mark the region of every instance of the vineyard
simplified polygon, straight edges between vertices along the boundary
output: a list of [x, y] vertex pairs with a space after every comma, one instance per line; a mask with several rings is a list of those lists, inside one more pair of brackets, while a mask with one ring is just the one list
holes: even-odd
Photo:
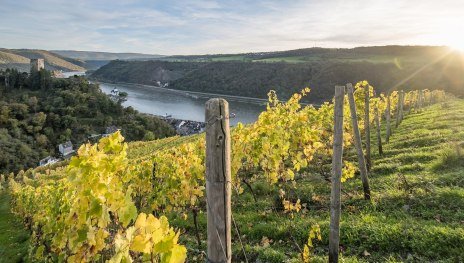
[[[337, 251], [346, 262], [463, 260], [464, 242], [464, 188], [464, 146], [464, 102], [440, 91], [419, 90], [410, 92], [394, 91], [389, 94], [376, 94], [373, 87], [364, 80], [353, 87], [349, 84], [342, 91], [340, 108], [344, 117], [340, 123], [342, 144], [336, 142], [336, 109], [334, 101], [317, 107], [300, 105], [301, 97], [311, 95], [309, 87], [282, 103], [271, 90], [267, 108], [255, 123], [232, 128], [230, 136], [232, 207], [232, 262], [326, 262], [328, 256], [330, 207], [333, 181], [335, 146], [340, 145], [342, 161], [340, 168], [341, 198], [340, 239]], [[206, 166], [207, 158], [205, 148], [208, 143], [204, 134], [186, 137], [174, 137], [148, 142], [124, 143], [124, 139], [118, 132], [93, 145], [83, 145], [69, 163], [2, 176], [12, 199], [12, 210], [23, 222], [31, 234], [28, 256], [32, 261], [103, 262], [206, 262], [207, 230]], [[207, 129], [224, 120], [224, 116], [206, 119]]]

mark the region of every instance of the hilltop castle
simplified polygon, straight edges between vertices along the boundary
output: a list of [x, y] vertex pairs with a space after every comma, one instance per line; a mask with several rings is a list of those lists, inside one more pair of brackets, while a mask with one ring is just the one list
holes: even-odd
[[30, 59], [31, 72], [36, 72], [40, 71], [40, 70], [45, 68], [44, 59], [40, 59], [40, 58], [38, 59]]

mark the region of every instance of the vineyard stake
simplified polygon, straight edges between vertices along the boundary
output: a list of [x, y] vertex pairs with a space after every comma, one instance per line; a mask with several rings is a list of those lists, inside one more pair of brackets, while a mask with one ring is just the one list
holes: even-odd
[[409, 100], [408, 116], [411, 112], [413, 107], [412, 105], [414, 104], [412, 103], [414, 99], [414, 95], [411, 91], [410, 93], [408, 101]]
[[367, 170], [370, 171], [372, 165], [371, 160], [371, 150], [370, 129], [370, 85], [366, 85], [364, 86], [365, 96], [365, 119], [364, 123], [365, 127], [366, 147], [366, 162]]
[[401, 93], [401, 97], [400, 110], [400, 124], [403, 120], [404, 116], [404, 105], [405, 97], [405, 93], [402, 89]]
[[398, 94], [397, 114], [396, 119], [396, 127], [398, 127], [402, 119], [403, 101], [404, 92], [401, 90]]
[[378, 107], [376, 105], [375, 110], [375, 117], [377, 132], [377, 140], [379, 155], [383, 155], [382, 143], [381, 136], [381, 132], [380, 119]]
[[423, 91], [421, 90], [419, 90], [419, 95], [417, 96], [419, 96], [418, 100], [419, 98], [419, 103], [418, 107], [419, 111], [422, 107], [423, 99], [422, 101]]
[[385, 112], [386, 120], [386, 143], [389, 143], [389, 139], [391, 135], [391, 94], [387, 94], [387, 107]]
[[231, 241], [231, 177], [230, 154], [230, 142], [229, 111], [228, 102], [223, 99], [214, 98], [207, 101], [205, 111], [206, 133], [206, 182], [207, 216], [207, 262], [212, 263], [230, 263], [232, 258]]
[[342, 164], [343, 146], [343, 117], [344, 95], [344, 86], [335, 86], [335, 93], [334, 116], [334, 139], [333, 146], [332, 169], [330, 208], [330, 222], [329, 245], [329, 262], [334, 263], [338, 262], [339, 252], [340, 221], [341, 205], [340, 195], [341, 187]]
[[364, 156], [362, 146], [361, 136], [358, 123], [355, 100], [354, 101], [353, 87], [351, 83], [347, 83], [347, 90], [350, 109], [352, 123], [354, 136], [354, 140], [357, 152], [358, 158], [358, 164], [362, 181], [365, 199], [368, 200], [370, 199], [370, 190], [367, 170]]

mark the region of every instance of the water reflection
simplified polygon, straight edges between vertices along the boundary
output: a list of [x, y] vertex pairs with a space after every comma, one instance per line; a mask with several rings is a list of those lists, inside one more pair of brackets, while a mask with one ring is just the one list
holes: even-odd
[[[204, 107], [206, 100], [215, 95], [198, 93], [188, 93], [142, 85], [128, 84], [114, 84], [100, 83], [100, 88], [104, 93], [109, 94], [115, 87], [121, 92], [128, 92], [127, 101], [122, 104], [125, 106], [131, 106], [140, 112], [163, 116], [166, 115], [172, 115], [173, 118], [197, 121], [204, 121]], [[229, 102], [230, 113], [235, 113], [236, 117], [230, 120], [232, 126], [239, 122], [246, 123], [255, 122], [258, 116], [265, 108], [265, 101], [250, 98], [222, 96]]]

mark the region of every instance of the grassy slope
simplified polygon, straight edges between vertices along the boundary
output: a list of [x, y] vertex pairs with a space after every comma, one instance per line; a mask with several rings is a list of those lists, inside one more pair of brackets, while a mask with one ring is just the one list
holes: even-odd
[[[464, 141], [464, 100], [457, 100], [443, 105], [434, 105], [419, 113], [413, 113], [407, 116], [399, 128], [395, 129], [389, 145], [384, 145], [384, 155], [373, 154], [374, 166], [370, 179], [373, 196], [372, 204], [363, 200], [359, 177], [344, 183], [344, 193], [342, 197], [342, 220], [341, 245], [346, 262], [359, 262], [408, 261], [425, 262], [441, 260], [448, 262], [463, 260], [464, 242], [464, 168], [464, 159], [460, 164], [455, 161], [453, 167], [447, 168], [440, 167], [443, 151], [450, 141]], [[315, 262], [326, 262], [329, 213], [328, 209], [330, 186], [316, 174], [310, 174], [297, 180], [298, 189], [286, 189], [293, 196], [300, 198], [307, 208], [292, 217], [284, 213], [278, 208], [277, 187], [270, 187], [264, 182], [255, 182], [253, 187], [258, 199], [257, 204], [248, 190], [238, 197], [234, 193], [233, 200], [233, 210], [249, 262], [297, 262], [299, 248], [306, 242], [309, 226], [318, 223], [321, 227], [323, 240], [315, 243]], [[0, 259], [5, 252], [9, 255], [24, 255], [26, 248], [25, 242], [27, 238], [24, 231], [16, 227], [12, 215], [8, 213], [8, 197], [2, 193], [0, 215]], [[171, 218], [172, 224], [186, 232], [181, 237], [181, 242], [189, 247], [189, 259], [203, 263], [204, 259], [197, 249], [194, 233], [193, 219], [190, 213], [187, 221], [172, 214]], [[143, 158], [153, 149], [169, 147], [187, 141], [194, 140], [196, 136], [191, 137], [171, 138], [146, 143], [136, 142], [129, 144], [129, 158], [134, 159]], [[235, 261], [245, 261], [235, 229], [233, 229], [233, 238]], [[206, 240], [206, 216], [202, 212], [199, 216], [200, 235], [202, 240]], [[269, 247], [262, 246], [263, 236], [272, 240]], [[199, 250], [206, 251], [205, 241]], [[368, 252], [370, 256], [363, 256], [364, 251]]]
[[[441, 260], [451, 262], [464, 260], [464, 168], [464, 159], [454, 163], [454, 167], [446, 168], [439, 168], [442, 149], [447, 148], [449, 141], [464, 141], [464, 100], [450, 102], [448, 107], [435, 105], [420, 113], [413, 113], [407, 116], [399, 128], [394, 130], [390, 143], [384, 146], [384, 155], [373, 154], [374, 166], [370, 179], [373, 196], [372, 204], [363, 200], [360, 179], [356, 178], [344, 183], [344, 193], [342, 197], [341, 245], [346, 262], [363, 262], [406, 261], [427, 262]], [[299, 249], [306, 241], [309, 227], [317, 222], [321, 226], [323, 242], [317, 242], [315, 249], [317, 262], [326, 262], [329, 226], [329, 201], [330, 185], [318, 175], [309, 175], [298, 180], [298, 188], [290, 191], [308, 205], [306, 210], [292, 217], [276, 210], [277, 188], [271, 188], [263, 182], [257, 182], [253, 186], [258, 198], [256, 205], [247, 189], [241, 197], [233, 196], [233, 213], [241, 234], [248, 258], [252, 262], [258, 259], [262, 262], [285, 262], [291, 258], [297, 258]], [[191, 248], [197, 247], [193, 237], [192, 217], [186, 222], [179, 218], [172, 222], [179, 227], [188, 231], [182, 239]], [[235, 230], [233, 230], [234, 255], [238, 257], [236, 261], [245, 260]], [[205, 240], [206, 226], [204, 213], [200, 217], [201, 239]], [[273, 241], [268, 248], [263, 247], [261, 241], [264, 236]], [[196, 254], [191, 251], [190, 258]], [[365, 251], [370, 255], [364, 256]], [[201, 250], [205, 250], [204, 243]]]
[[18, 55], [11, 53], [5, 52], [0, 50], [0, 64], [17, 63], [29, 63], [30, 61], [28, 58]]
[[29, 65], [31, 58], [44, 58], [48, 68], [59, 69], [71, 71], [85, 71], [85, 67], [82, 67], [83, 63], [80, 61], [74, 60], [69, 58], [65, 58], [51, 52], [43, 50], [21, 49], [0, 49], [0, 68], [6, 68], [11, 66], [19, 68], [22, 70], [28, 70], [30, 66]]
[[10, 211], [10, 199], [6, 192], [0, 189], [0, 263], [23, 262], [23, 258], [27, 255], [28, 247], [28, 243], [29, 233], [24, 229], [22, 225], [14, 215]]

